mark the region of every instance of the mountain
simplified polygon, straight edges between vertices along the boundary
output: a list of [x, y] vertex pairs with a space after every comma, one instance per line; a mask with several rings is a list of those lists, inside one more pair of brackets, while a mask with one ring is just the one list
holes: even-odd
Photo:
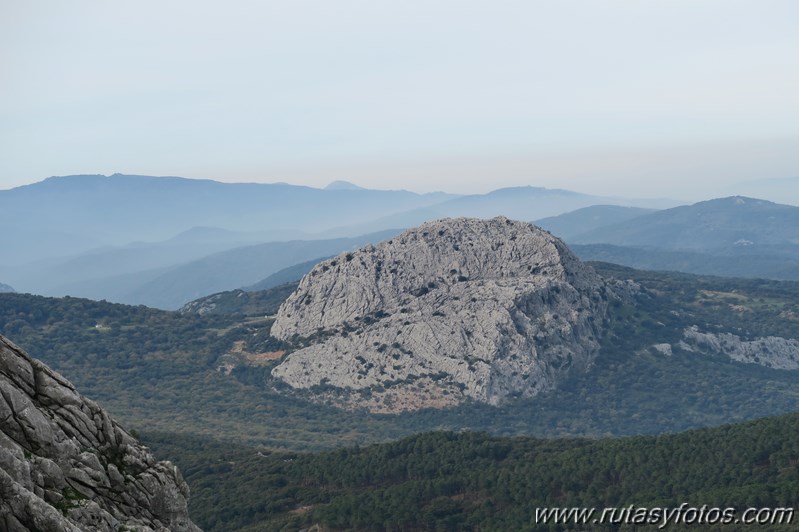
[[535, 226], [502, 218], [487, 220], [457, 218], [427, 223], [380, 244], [345, 253], [316, 265], [281, 307], [271, 331], [273, 337], [297, 346], [271, 373], [294, 388], [330, 387], [346, 393], [342, 403], [375, 411], [394, 412], [458, 404], [468, 399], [496, 405], [511, 396], [531, 396], [553, 388], [559, 377], [571, 371], [584, 371], [593, 361], [598, 350], [609, 299], [617, 298], [596, 273], [579, 262], [563, 243]]
[[[122, 277], [129, 279], [145, 278], [153, 272], [159, 272], [222, 251], [270, 241], [278, 241], [306, 237], [303, 233], [295, 231], [251, 232], [231, 231], [219, 228], [195, 227], [167, 240], [159, 242], [137, 242], [119, 246], [105, 246], [68, 257], [39, 261], [26, 265], [15, 276], [16, 283], [26, 291], [50, 295], [74, 294], [79, 295], [90, 293], [113, 299], [125, 293], [127, 282], [121, 282]], [[106, 286], [105, 278], [112, 278], [111, 286]]]
[[[51, 287], [43, 292], [49, 295], [61, 296], [65, 295], [132, 304], [142, 304], [157, 308], [175, 309], [192, 300], [211, 294], [250, 285], [283, 268], [314, 257], [326, 256], [389, 237], [399, 232], [395, 230], [348, 238], [317, 240], [300, 240], [252, 245], [229, 249], [173, 266], [125, 273], [104, 277], [93, 277], [81, 280], [82, 274], [75, 275], [79, 280]], [[87, 265], [86, 270], [95, 274], [99, 272]], [[120, 270], [125, 271], [125, 267], [121, 265]], [[123, 253], [115, 256], [121, 258]]]
[[203, 296], [252, 284], [270, 274], [290, 265], [312, 258], [352, 249], [393, 236], [399, 231], [390, 230], [351, 238], [344, 238], [324, 240], [302, 240], [270, 243], [248, 246], [214, 254], [169, 270], [130, 290], [116, 301], [134, 304], [142, 304], [157, 308], [176, 309], [188, 302]]
[[366, 190], [362, 187], [360, 187], [348, 181], [339, 180], [329, 183], [325, 188], [325, 190]]
[[753, 180], [736, 184], [730, 188], [732, 194], [757, 197], [762, 198], [781, 203], [799, 206], [799, 177], [791, 177], [789, 178], [780, 178]]
[[0, 284], [0, 293], [15, 292], [15, 291], [11, 286], [1, 283]]
[[49, 178], [37, 183], [0, 191], [0, 225], [5, 228], [4, 251], [7, 255], [6, 266], [24, 264], [40, 259], [72, 255], [104, 245], [123, 245], [135, 241], [153, 242], [162, 241], [195, 227], [215, 227], [233, 231], [294, 230], [317, 232], [335, 225], [364, 223], [375, 218], [437, 203], [453, 197], [444, 193], [418, 194], [405, 191], [386, 191], [336, 188], [329, 190], [283, 184], [228, 183], [206, 180], [114, 174], [110, 176], [96, 175], [79, 175]]
[[290, 266], [278, 271], [264, 279], [244, 289], [251, 292], [265, 290], [288, 283], [293, 283], [300, 280], [306, 274], [311, 271], [316, 264], [333, 257], [329, 256], [325, 256], [301, 263]]
[[654, 212], [654, 209], [648, 209], [636, 207], [630, 207], [615, 205], [594, 205], [556, 216], [539, 219], [532, 223], [567, 241], [590, 230], [594, 230], [623, 222]]
[[787, 246], [793, 255], [799, 246], [799, 207], [778, 204], [758, 199], [742, 197], [727, 197], [659, 211], [623, 222], [589, 231], [570, 239], [575, 244], [609, 244], [621, 246], [634, 246], [679, 251], [731, 251], [746, 249], [758, 252], [763, 249], [773, 253]]
[[779, 279], [799, 279], [799, 207], [778, 204], [758, 199], [739, 197], [730, 197], [706, 201], [647, 214], [615, 224], [601, 227], [569, 238], [579, 255], [585, 259], [602, 260], [641, 268], [684, 271], [694, 273], [749, 277], [765, 277]]
[[434, 204], [395, 214], [390, 214], [377, 219], [369, 225], [358, 225], [346, 228], [347, 231], [363, 231], [370, 227], [412, 227], [428, 221], [450, 217], [467, 217], [490, 218], [497, 216], [503, 216], [513, 219], [528, 220], [554, 216], [595, 205], [619, 205], [643, 208], [661, 208], [672, 207], [681, 203], [671, 200], [657, 200], [614, 198], [595, 196], [566, 190], [527, 186], [498, 189], [485, 194], [476, 194], [458, 197]]
[[[158, 278], [177, 268], [227, 250], [268, 242], [349, 237], [395, 228], [407, 228], [436, 218], [465, 216], [490, 217], [501, 215], [522, 219], [554, 215], [595, 204], [662, 205], [662, 200], [630, 200], [598, 197], [562, 190], [528, 187], [501, 189], [485, 194], [463, 196], [441, 193], [417, 194], [406, 191], [385, 191], [364, 189], [346, 182], [336, 182], [323, 189], [282, 184], [226, 183], [208, 180], [114, 174], [53, 177], [35, 184], [0, 191], [0, 223], [6, 229], [0, 278], [22, 291], [50, 295], [74, 295], [145, 304], [154, 299], [149, 295], [139, 299], [133, 293], [152, 282], [158, 291]], [[175, 308], [188, 300], [176, 295], [154, 304]], [[202, 284], [185, 290], [189, 299], [208, 294]], [[251, 285], [273, 272], [268, 271], [244, 282]], [[225, 285], [211, 290], [227, 290], [239, 286]]]
[[191, 532], [200, 530], [189, 519], [187, 509], [188, 487], [175, 466], [167, 462], [157, 462], [147, 449], [94, 402], [81, 396], [66, 379], [0, 336], [0, 528], [10, 532], [33, 530], [52, 531], [75, 531], [84, 530], [113, 531], [127, 529], [184, 531]]
[[586, 261], [599, 261], [619, 264], [642, 270], [670, 271], [730, 277], [760, 278], [795, 281], [799, 281], [799, 258], [792, 258], [779, 255], [761, 255], [750, 253], [734, 255], [728, 254], [716, 254], [704, 252], [659, 250], [648, 247], [616, 246], [608, 244], [594, 244], [580, 245], [572, 244], [570, 247], [579, 258]]

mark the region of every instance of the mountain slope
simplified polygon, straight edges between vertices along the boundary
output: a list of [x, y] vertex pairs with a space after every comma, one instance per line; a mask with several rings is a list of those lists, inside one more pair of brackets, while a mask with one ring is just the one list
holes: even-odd
[[[774, 522], [759, 526], [734, 524], [748, 508], [796, 508], [799, 502], [799, 413], [745, 423], [654, 437], [575, 439], [498, 438], [468, 432], [419, 434], [397, 441], [318, 454], [270, 452], [262, 449], [214, 445], [206, 441], [161, 434], [148, 435], [148, 444], [189, 471], [188, 482], [199, 495], [192, 498], [192, 511], [207, 531], [328, 529], [337, 530], [383, 530], [387, 523], [408, 530], [748, 530], [790, 531], [796, 528], [795, 510], [774, 512]], [[628, 508], [646, 510], [650, 525], [623, 523], [623, 511], [613, 513], [614, 522], [595, 528], [590, 517], [584, 525], [536, 522], [536, 510], [547, 508], [597, 508], [596, 518], [605, 507]], [[702, 507], [705, 515], [719, 522], [683, 527], [679, 515], [695, 522]], [[669, 516], [648, 513], [648, 509], [670, 508]], [[210, 469], [208, 463], [229, 465]], [[725, 513], [732, 522], [722, 526]]]
[[[27, 265], [15, 274], [16, 285], [27, 291], [47, 295], [61, 295], [65, 294], [88, 295], [94, 290], [99, 296], [114, 299], [102, 285], [104, 278], [126, 276], [132, 279], [149, 271], [163, 270], [219, 252], [244, 246], [303, 237], [302, 233], [295, 231], [249, 232], [233, 231], [208, 227], [195, 227], [167, 240], [158, 242], [137, 242], [119, 246], [105, 246], [68, 257], [38, 261]], [[120, 282], [113, 293], [125, 293]]]
[[777, 204], [763, 200], [741, 197], [730, 197], [696, 203], [692, 205], [663, 210], [617, 224], [586, 232], [571, 239], [574, 244], [609, 244], [624, 246], [652, 247], [664, 250], [713, 252], [738, 250], [746, 248], [753, 250], [762, 248], [774, 253], [786, 245], [792, 254], [799, 250], [799, 207]]
[[278, 271], [272, 274], [266, 278], [252, 285], [245, 287], [246, 291], [256, 291], [265, 290], [288, 283], [293, 283], [298, 281], [306, 274], [312, 270], [315, 265], [324, 260], [332, 258], [331, 256], [325, 256], [308, 261], [293, 265]]
[[7, 239], [3, 241], [9, 263], [22, 264], [43, 258], [70, 255], [102, 245], [119, 245], [137, 241], [161, 241], [197, 226], [217, 227], [237, 231], [297, 229], [316, 232], [334, 225], [363, 223], [378, 217], [441, 202], [452, 197], [441, 193], [421, 195], [405, 191], [390, 191], [338, 189], [327, 190], [282, 184], [226, 183], [207, 180], [115, 174], [111, 176], [93, 175], [53, 177], [35, 184], [0, 191], [0, 225], [6, 229]]
[[200, 530], [189, 520], [187, 509], [188, 488], [177, 469], [168, 462], [156, 462], [152, 455], [95, 403], [81, 396], [68, 381], [0, 336], [0, 528], [10, 532], [19, 532], [28, 530], [59, 531], [97, 530], [110, 532], [125, 529], [162, 530], [166, 527], [175, 532]]
[[[450, 217], [467, 217], [490, 218], [498, 216], [504, 216], [512, 219], [527, 220], [554, 216], [595, 205], [621, 205], [645, 208], [662, 208], [671, 207], [680, 203], [669, 200], [643, 200], [601, 197], [565, 190], [526, 186], [498, 189], [485, 194], [477, 194], [458, 197], [439, 203], [380, 218], [371, 223], [371, 227], [412, 227], [428, 221]], [[368, 230], [364, 224], [347, 230]]]
[[799, 280], [799, 207], [777, 204], [762, 200], [740, 197], [729, 197], [656, 212], [573, 236], [569, 240], [578, 255], [587, 260], [602, 260], [639, 268], [742, 277], [757, 277], [790, 280]]
[[643, 270], [670, 271], [719, 276], [749, 278], [761, 278], [792, 281], [799, 281], [799, 259], [776, 255], [741, 253], [737, 255], [665, 250], [628, 246], [616, 246], [608, 244], [570, 245], [574, 253], [583, 260], [609, 262]]
[[[339, 238], [394, 228], [410, 227], [429, 220], [455, 216], [491, 217], [501, 215], [524, 219], [557, 214], [598, 203], [649, 205], [652, 201], [603, 198], [568, 191], [529, 187], [520, 187], [461, 197], [445, 193], [417, 194], [410, 192], [369, 190], [337, 182], [324, 190], [283, 184], [225, 183], [207, 180], [113, 174], [54, 177], [35, 184], [0, 191], [0, 223], [6, 229], [5, 258], [0, 265], [0, 277], [22, 291], [50, 295], [74, 295], [146, 303], [151, 300], [150, 294], [137, 300], [133, 293], [138, 286], [154, 281], [165, 270], [225, 250], [258, 243], [303, 238], [315, 233], [320, 238]], [[237, 286], [227, 285], [207, 289], [200, 287], [186, 291], [188, 299]], [[176, 294], [153, 304], [174, 308], [188, 300]], [[271, 273], [267, 273], [242, 282], [249, 285]], [[156, 281], [153, 290], [161, 290]]]
[[631, 220], [640, 216], [654, 212], [653, 209], [612, 205], [594, 205], [556, 216], [539, 219], [532, 223], [567, 241], [576, 236], [598, 228], [605, 227]]
[[1, 283], [0, 284], [0, 293], [2, 293], [15, 292], [15, 291], [11, 286]]
[[303, 240], [269, 243], [243, 247], [214, 254], [169, 270], [149, 281], [130, 290], [116, 301], [134, 304], [142, 304], [157, 308], [176, 309], [188, 302], [206, 295], [250, 285], [283, 268], [312, 258], [337, 253], [388, 238], [396, 234], [396, 229], [350, 238], [324, 240]]
[[778, 178], [754, 180], [736, 184], [730, 187], [730, 191], [736, 195], [743, 195], [767, 199], [775, 202], [789, 204], [799, 207], [799, 177], [790, 177], [788, 178]]

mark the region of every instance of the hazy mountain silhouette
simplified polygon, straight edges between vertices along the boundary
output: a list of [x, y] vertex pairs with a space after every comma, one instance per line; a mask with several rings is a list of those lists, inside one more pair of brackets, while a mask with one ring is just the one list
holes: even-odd
[[[444, 193], [417, 194], [413, 192], [368, 190], [341, 180], [321, 189], [285, 184], [224, 183], [208, 180], [114, 174], [53, 177], [31, 185], [0, 191], [0, 221], [5, 229], [4, 250], [6, 258], [0, 266], [0, 277], [20, 290], [51, 295], [68, 293], [128, 301], [135, 288], [153, 281], [169, 270], [216, 253], [248, 245], [289, 240], [352, 237], [381, 230], [410, 227], [428, 220], [458, 216], [487, 217], [502, 215], [523, 219], [559, 214], [598, 203], [649, 204], [653, 202], [603, 198], [568, 191], [531, 187], [517, 187], [463, 197]], [[241, 283], [248, 284], [262, 280], [271, 270]], [[327, 254], [323, 251], [300, 259], [307, 260]]]
[[360, 223], [386, 215], [437, 203], [453, 197], [444, 193], [418, 194], [406, 191], [385, 191], [334, 187], [328, 190], [284, 184], [226, 183], [208, 180], [115, 174], [111, 176], [81, 175], [49, 178], [37, 183], [0, 192], [0, 223], [7, 230], [6, 253], [18, 264], [48, 257], [71, 255], [102, 245], [120, 245], [138, 241], [161, 241], [197, 226], [215, 227], [236, 231], [287, 230], [318, 231], [334, 226]]
[[654, 209], [613, 205], [594, 205], [556, 216], [539, 219], [533, 222], [535, 224], [566, 240], [589, 231], [627, 221], [640, 216], [654, 212]]
[[299, 280], [306, 274], [312, 270], [315, 265], [324, 260], [332, 258], [332, 254], [331, 256], [320, 257], [284, 268], [274, 273], [260, 281], [244, 288], [247, 291], [260, 291], [265, 290], [288, 283], [291, 283]]
[[792, 248], [799, 245], [799, 207], [778, 204], [763, 200], [737, 196], [706, 201], [656, 212], [613, 225], [602, 227], [571, 238], [571, 242], [580, 244], [603, 243], [625, 246], [649, 247], [668, 250], [683, 251], [758, 250], [769, 249], [772, 253], [784, 247], [784, 251], [793, 254]]
[[738, 196], [711, 200], [643, 215], [626, 221], [595, 229], [566, 239], [578, 255], [585, 260], [600, 260], [642, 269], [682, 271], [692, 273], [791, 280], [799, 280], [799, 207], [778, 204], [763, 200]]
[[51, 295], [67, 295], [132, 304], [141, 304], [162, 309], [177, 309], [187, 302], [209, 294], [251, 285], [284, 268], [321, 256], [328, 256], [390, 238], [400, 230], [389, 230], [353, 238], [318, 240], [297, 240], [285, 242], [275, 242], [241, 247], [217, 253], [173, 267], [99, 278], [62, 285], [53, 289]]
[[[555, 216], [595, 205], [616, 205], [655, 209], [673, 207], [681, 202], [665, 199], [633, 199], [602, 197], [565, 190], [527, 186], [498, 189], [485, 194], [477, 194], [458, 197], [436, 204], [423, 207], [396, 214], [388, 215], [371, 222], [371, 227], [411, 227], [427, 221], [451, 217], [466, 217], [489, 218], [497, 216], [506, 216], [513, 219], [528, 220]], [[368, 230], [369, 225], [360, 225], [353, 227], [346, 227], [347, 231], [359, 231]]]
[[784, 204], [799, 206], [799, 177], [791, 177], [787, 178], [763, 179], [742, 182], [728, 188], [731, 194], [757, 197]]

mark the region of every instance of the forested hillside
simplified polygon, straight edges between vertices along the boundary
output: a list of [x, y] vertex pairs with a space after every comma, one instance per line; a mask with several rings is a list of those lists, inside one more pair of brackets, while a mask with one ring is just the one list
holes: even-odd
[[[176, 461], [192, 488], [191, 515], [206, 531], [298, 529], [316, 524], [332, 530], [537, 530], [558, 529], [535, 525], [534, 510], [541, 507], [588, 507], [657, 506], [674, 508], [683, 503], [721, 507], [796, 507], [799, 503], [799, 415], [793, 414], [741, 424], [672, 435], [591, 440], [571, 439], [495, 438], [479, 433], [425, 433], [391, 443], [318, 454], [274, 453], [261, 449], [222, 446], [196, 439], [177, 438], [169, 434], [145, 434], [145, 440], [162, 457]], [[753, 528], [759, 530], [793, 530], [787, 527]], [[722, 530], [742, 530], [732, 525]]]

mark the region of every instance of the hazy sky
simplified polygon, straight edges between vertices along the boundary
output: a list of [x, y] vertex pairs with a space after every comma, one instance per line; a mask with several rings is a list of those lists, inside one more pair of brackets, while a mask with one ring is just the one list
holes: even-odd
[[537, 185], [595, 192], [692, 198], [736, 181], [799, 176], [799, 1], [667, 0], [436, 1], [326, 0], [258, 1], [139, 0], [135, 2], [0, 0], [0, 188], [8, 188], [54, 175], [118, 172], [210, 178], [226, 181], [282, 181], [319, 186], [344, 178], [366, 187], [477, 192], [512, 185]]

